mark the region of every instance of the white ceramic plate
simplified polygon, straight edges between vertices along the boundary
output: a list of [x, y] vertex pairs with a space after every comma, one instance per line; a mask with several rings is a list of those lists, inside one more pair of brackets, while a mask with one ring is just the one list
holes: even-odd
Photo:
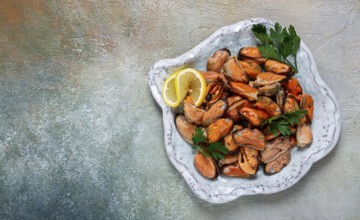
[[174, 59], [161, 60], [154, 64], [149, 73], [149, 83], [153, 97], [162, 109], [163, 115], [165, 145], [168, 157], [172, 163], [181, 174], [195, 195], [201, 199], [211, 203], [224, 203], [234, 200], [243, 195], [262, 194], [267, 194], [279, 192], [290, 187], [300, 180], [309, 170], [314, 163], [328, 154], [335, 146], [338, 140], [341, 124], [341, 120], [339, 108], [337, 101], [333, 93], [320, 77], [311, 53], [306, 44], [302, 41], [297, 55], [298, 67], [299, 71], [296, 75], [302, 86], [304, 92], [313, 95], [315, 108], [312, 126], [314, 140], [311, 146], [304, 150], [293, 149], [291, 153], [291, 162], [280, 173], [269, 176], [264, 174], [261, 167], [255, 178], [250, 179], [232, 178], [220, 176], [215, 180], [210, 180], [203, 177], [196, 171], [193, 164], [194, 152], [188, 144], [182, 140], [177, 131], [174, 122], [174, 113], [170, 107], [166, 106], [161, 96], [161, 91], [164, 79], [176, 70], [186, 67], [191, 67], [201, 70], [205, 70], [207, 58], [212, 55], [215, 51], [222, 48], [226, 48], [230, 49], [231, 53], [236, 55], [240, 48], [246, 46], [255, 45], [255, 38], [250, 31], [253, 24], [261, 23], [268, 27], [275, 25], [272, 21], [261, 18], [257, 18], [239, 22], [239, 23], [221, 28], [204, 41], [188, 52]]

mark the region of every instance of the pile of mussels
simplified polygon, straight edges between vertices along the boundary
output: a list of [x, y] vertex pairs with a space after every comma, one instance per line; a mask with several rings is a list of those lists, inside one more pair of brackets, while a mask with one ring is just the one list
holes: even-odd
[[[291, 156], [290, 152], [293, 147], [304, 148], [310, 145], [312, 141], [311, 123], [314, 109], [312, 97], [308, 94], [303, 94], [301, 85], [294, 75], [292, 68], [283, 63], [262, 57], [257, 47], [244, 47], [239, 50], [238, 56], [231, 56], [230, 51], [225, 48], [217, 51], [207, 60], [207, 71], [199, 71], [204, 76], [207, 85], [206, 98], [201, 106], [196, 107], [189, 96], [183, 100], [183, 113], [176, 116], [175, 122], [179, 133], [187, 143], [192, 144], [192, 137], [195, 133], [195, 129], [201, 126], [208, 143], [221, 142], [230, 151], [223, 159], [216, 161], [211, 157], [205, 157], [202, 153], [197, 153], [194, 158], [194, 167], [205, 177], [212, 179], [216, 178], [219, 174], [232, 177], [251, 177], [256, 174], [260, 166], [263, 166], [265, 174], [272, 174], [277, 173], [290, 162]], [[269, 127], [263, 126], [263, 121], [269, 118], [298, 110], [303, 109], [308, 111], [299, 124], [291, 126], [291, 136], [284, 136], [279, 133], [271, 133]]]

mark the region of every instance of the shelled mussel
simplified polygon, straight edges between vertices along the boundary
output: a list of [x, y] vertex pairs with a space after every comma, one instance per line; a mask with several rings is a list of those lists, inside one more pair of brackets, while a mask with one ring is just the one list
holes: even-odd
[[[303, 89], [299, 82], [294, 76], [294, 70], [289, 66], [280, 62], [262, 57], [257, 47], [244, 47], [239, 50], [238, 56], [232, 56], [227, 48], [216, 51], [208, 58], [206, 70], [200, 71], [207, 84], [206, 96], [202, 106], [196, 107], [189, 96], [183, 102], [183, 113], [176, 116], [175, 123], [180, 135], [187, 143], [192, 144], [192, 138], [197, 127], [201, 127], [208, 143], [221, 142], [230, 152], [222, 159], [216, 161], [213, 157], [205, 156], [199, 152], [194, 156], [194, 166], [205, 178], [214, 179], [220, 174], [225, 176], [245, 178], [254, 176], [261, 167], [267, 175], [279, 173], [291, 161], [291, 149], [295, 147], [302, 149], [311, 145], [312, 139], [311, 123], [313, 118], [314, 102], [310, 94], [303, 94]], [[272, 130], [262, 122], [270, 118], [281, 116], [286, 113], [290, 113], [300, 109], [308, 111], [301, 120], [290, 128], [291, 134], [286, 136]]]

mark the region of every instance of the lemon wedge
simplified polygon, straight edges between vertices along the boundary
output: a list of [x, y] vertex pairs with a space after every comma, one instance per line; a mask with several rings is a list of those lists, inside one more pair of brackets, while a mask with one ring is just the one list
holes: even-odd
[[194, 102], [195, 106], [200, 106], [203, 102], [205, 98], [206, 94], [206, 82], [204, 78], [201, 73], [194, 69], [190, 68], [186, 68], [178, 72], [175, 81], [175, 86], [177, 94], [177, 99], [179, 103], [188, 95], [191, 97]]
[[195, 106], [200, 106], [205, 98], [206, 94], [206, 82], [204, 78], [201, 73], [194, 69], [191, 68], [187, 68], [176, 72], [170, 75], [165, 81], [162, 88], [162, 95], [163, 99], [167, 105], [173, 107], [177, 107], [186, 96], [187, 94], [191, 97], [194, 102]]
[[162, 88], [162, 95], [163, 99], [167, 105], [172, 107], [176, 107], [180, 104], [181, 100], [178, 99], [175, 83], [176, 78], [179, 71], [170, 75], [165, 81]]

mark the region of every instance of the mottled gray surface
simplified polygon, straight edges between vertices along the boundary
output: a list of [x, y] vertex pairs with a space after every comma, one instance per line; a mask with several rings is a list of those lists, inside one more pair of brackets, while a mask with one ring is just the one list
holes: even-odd
[[[354, 1], [270, 1], [230, 1], [220, 4], [215, 1], [103, 1], [41, 1], [0, 0], [0, 219], [190, 219], [247, 219], [360, 219], [360, 195], [359, 153], [360, 131], [360, 63], [357, 58], [360, 48], [360, 1]], [[343, 127], [338, 145], [327, 157], [316, 163], [309, 173], [292, 188], [273, 195], [246, 196], [228, 204], [210, 205], [197, 199], [168, 160], [164, 147], [161, 111], [153, 100], [148, 87], [147, 74], [152, 64], [160, 59], [175, 57], [189, 50], [219, 28], [252, 17], [265, 17], [286, 25], [293, 24], [302, 38], [312, 51], [320, 74], [337, 96], [342, 111]]]

